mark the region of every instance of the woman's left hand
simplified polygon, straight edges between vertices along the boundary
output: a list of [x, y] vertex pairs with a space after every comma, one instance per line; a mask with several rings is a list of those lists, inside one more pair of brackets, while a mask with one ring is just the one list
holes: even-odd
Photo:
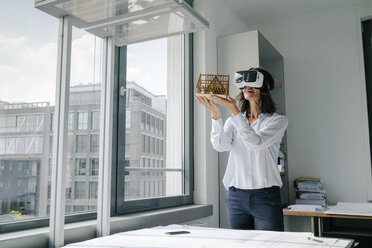
[[221, 105], [222, 106], [227, 108], [228, 109], [229, 109], [233, 116], [237, 115], [239, 112], [239, 110], [237, 106], [236, 101], [229, 96], [227, 96], [226, 100], [225, 98], [214, 95], [211, 95], [210, 98], [210, 100]]

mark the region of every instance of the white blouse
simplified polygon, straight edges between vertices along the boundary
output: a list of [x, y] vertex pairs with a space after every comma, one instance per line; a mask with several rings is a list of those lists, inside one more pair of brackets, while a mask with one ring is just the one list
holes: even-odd
[[227, 119], [223, 127], [222, 118], [216, 120], [212, 119], [211, 141], [213, 148], [219, 152], [230, 151], [228, 162], [223, 181], [226, 190], [232, 186], [241, 189], [256, 189], [274, 186], [282, 186], [282, 182], [279, 171], [277, 166], [280, 144], [288, 124], [288, 120], [286, 116], [275, 113], [271, 114], [263, 113], [258, 116], [258, 118], [250, 125], [245, 114], [238, 114]]

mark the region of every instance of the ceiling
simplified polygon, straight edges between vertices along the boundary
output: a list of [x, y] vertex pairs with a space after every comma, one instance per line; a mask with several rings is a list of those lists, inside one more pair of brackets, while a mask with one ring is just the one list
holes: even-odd
[[330, 9], [349, 7], [357, 3], [371, 4], [372, 0], [224, 0], [229, 7], [249, 26], [260, 23], [283, 19], [288, 19], [293, 17], [307, 15], [332, 10]]

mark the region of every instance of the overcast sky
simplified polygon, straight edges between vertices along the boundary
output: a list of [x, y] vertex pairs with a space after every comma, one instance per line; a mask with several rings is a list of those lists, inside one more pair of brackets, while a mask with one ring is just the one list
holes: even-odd
[[[54, 106], [56, 74], [58, 22], [57, 18], [51, 16], [34, 8], [34, 0], [18, 0], [14, 1], [4, 1], [1, 8], [0, 23], [0, 100], [11, 102], [50, 102]], [[128, 46], [128, 66], [127, 79], [136, 82], [155, 94], [162, 95], [166, 94], [167, 66], [166, 52], [167, 46], [166, 39], [162, 39]], [[93, 36], [84, 31], [73, 28], [71, 79], [71, 85], [99, 82], [100, 78], [100, 39]]]

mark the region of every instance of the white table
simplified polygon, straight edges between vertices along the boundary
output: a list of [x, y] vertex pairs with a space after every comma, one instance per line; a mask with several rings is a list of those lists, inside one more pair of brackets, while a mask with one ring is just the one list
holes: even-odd
[[[170, 225], [125, 232], [86, 241], [65, 246], [67, 248], [109, 248], [147, 248], [151, 247], [156, 248], [173, 248], [177, 247], [182, 248], [227, 248], [231, 247], [236, 248], [257, 248], [273, 247], [280, 248], [296, 248], [325, 247], [344, 248], [352, 247], [353, 240], [330, 238], [316, 237], [313, 240], [313, 234], [306, 232], [281, 232], [267, 231], [245, 230], [238, 230], [215, 228], [197, 227], [181, 225]], [[170, 231], [179, 231], [181, 230], [189, 231], [189, 234], [173, 235], [164, 234]]]

